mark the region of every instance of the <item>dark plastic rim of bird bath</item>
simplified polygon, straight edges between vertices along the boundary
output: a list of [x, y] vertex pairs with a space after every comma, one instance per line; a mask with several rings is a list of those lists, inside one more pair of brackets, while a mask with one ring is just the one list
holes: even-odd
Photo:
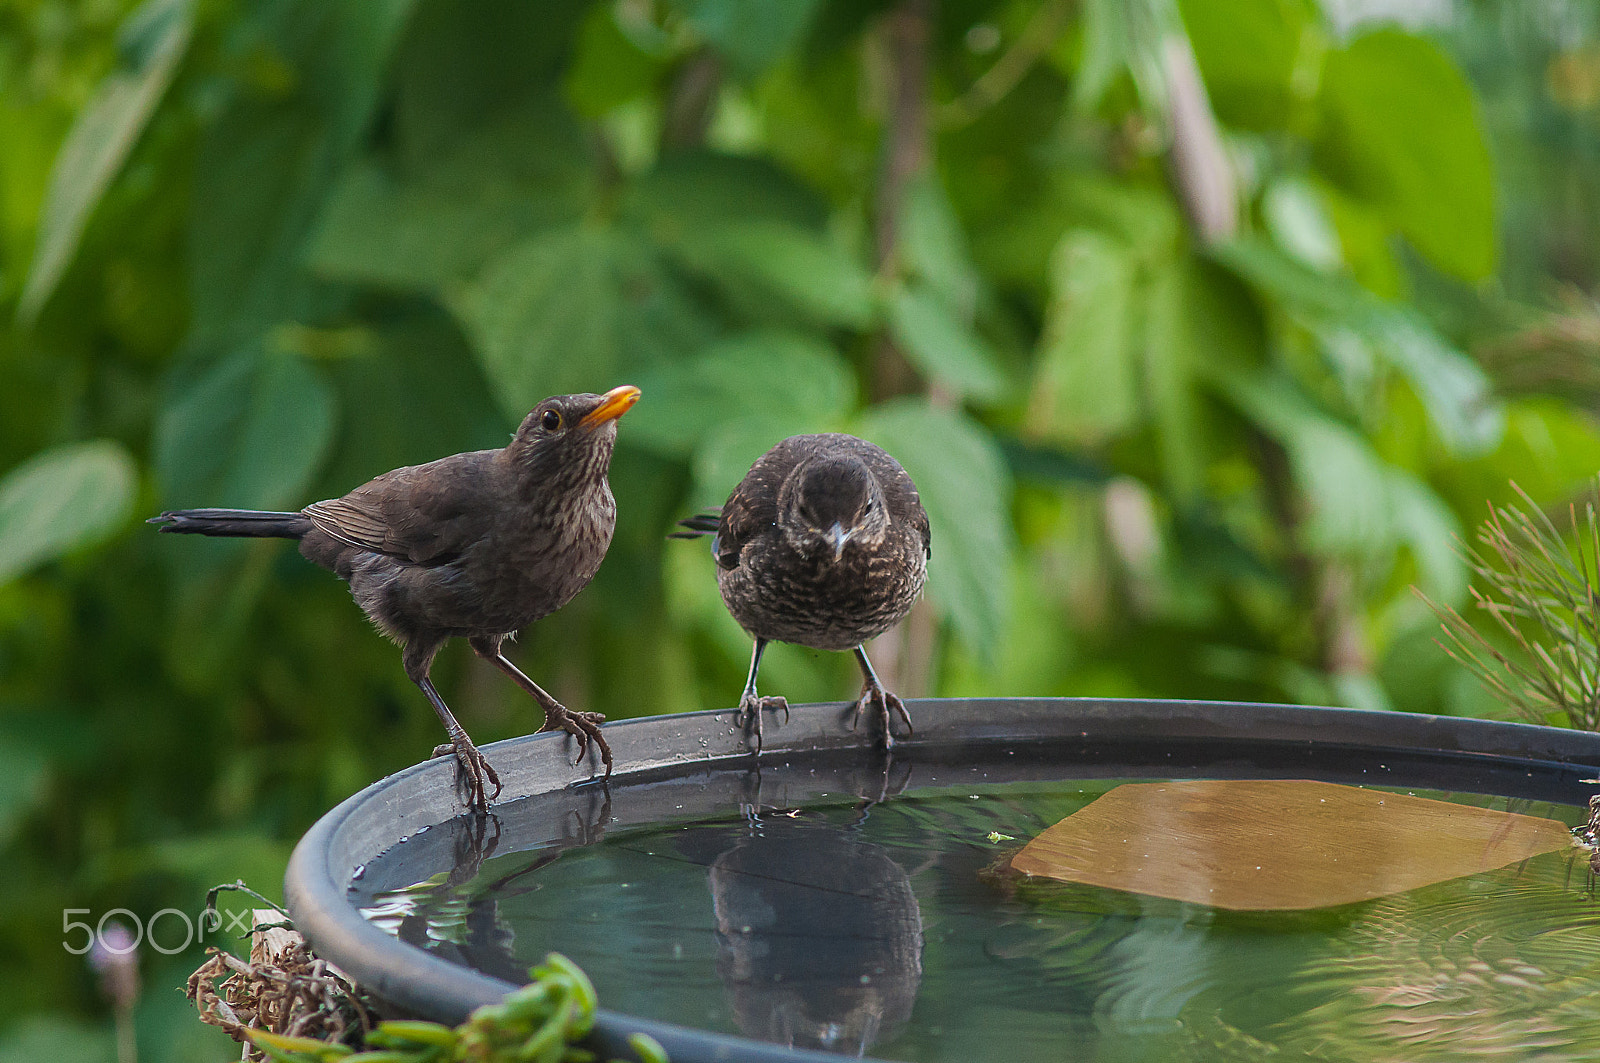
[[[1600, 768], [1600, 734], [1534, 725], [1395, 712], [1244, 703], [1155, 700], [1041, 699], [927, 699], [907, 702], [917, 731], [896, 747], [935, 755], [940, 748], [1001, 750], [1051, 742], [1227, 743], [1353, 751], [1380, 757], [1385, 751], [1473, 761], [1487, 758], [1535, 769], [1575, 788]], [[365, 920], [347, 898], [356, 870], [406, 838], [461, 816], [453, 758], [439, 758], [414, 766], [367, 787], [329, 812], [308, 831], [293, 852], [286, 876], [286, 901], [292, 920], [314, 948], [372, 995], [405, 1012], [456, 1024], [480, 1005], [496, 1002], [516, 986], [410, 946]], [[643, 718], [605, 726], [618, 767], [611, 788], [749, 765], [751, 756], [729, 710]], [[768, 1063], [830, 1060], [837, 1057], [600, 1010], [590, 1045], [603, 1058], [634, 1058], [625, 1037], [636, 1030], [656, 1037], [676, 1063], [734, 1060]], [[497, 805], [589, 782], [589, 767], [572, 767], [567, 736], [548, 732], [484, 746], [504, 784]], [[867, 739], [846, 729], [847, 703], [794, 706], [791, 720], [768, 722], [763, 763], [794, 756], [862, 749]]]

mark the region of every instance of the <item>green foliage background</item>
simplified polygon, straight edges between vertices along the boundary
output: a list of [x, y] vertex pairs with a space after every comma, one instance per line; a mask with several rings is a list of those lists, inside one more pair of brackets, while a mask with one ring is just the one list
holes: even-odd
[[[1516, 480], [1544, 505], [1563, 504], [1599, 466], [1600, 16], [1586, 4], [1472, 0], [1442, 27], [1334, 26], [1312, 0], [542, 0], [0, 0], [0, 395], [0, 1058], [111, 1058], [110, 1025], [85, 965], [60, 947], [62, 908], [194, 911], [206, 886], [239, 877], [273, 891], [291, 843], [317, 815], [366, 783], [418, 759], [439, 739], [433, 715], [338, 583], [279, 544], [160, 539], [139, 520], [169, 505], [298, 507], [398, 465], [499, 443], [545, 394], [637, 383], [645, 398], [623, 423], [613, 475], [620, 527], [602, 573], [575, 604], [529, 631], [516, 655], [568, 705], [626, 716], [731, 705], [749, 646], [721, 608], [704, 550], [663, 540], [674, 519], [722, 498], [756, 454], [792, 431], [851, 430], [889, 446], [922, 485], [935, 531], [930, 604], [883, 653], [903, 693], [1261, 698], [1491, 716], [1500, 712], [1431, 642], [1432, 621], [1408, 588], [1460, 604], [1468, 576], [1450, 543]], [[1195, 174], [1172, 156], [1173, 45], [1194, 57], [1231, 162], [1236, 231], [1204, 240], [1190, 221]], [[196, 947], [171, 959], [146, 951], [138, 1026], [145, 1060], [217, 1058], [231, 1049], [194, 1023], [174, 988], [200, 958]], [[453, 649], [434, 674], [480, 742], [526, 732], [536, 719], [520, 693]], [[768, 656], [766, 687], [806, 701], [850, 694], [850, 660], [781, 646]]]

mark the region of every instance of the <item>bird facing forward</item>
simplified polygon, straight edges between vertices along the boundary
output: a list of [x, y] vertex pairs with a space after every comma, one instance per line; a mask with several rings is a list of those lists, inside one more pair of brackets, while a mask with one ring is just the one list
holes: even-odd
[[481, 810], [500, 792], [499, 777], [454, 717], [428, 676], [433, 658], [450, 637], [465, 637], [474, 651], [507, 674], [542, 706], [546, 718], [541, 730], [563, 730], [577, 738], [579, 762], [593, 741], [609, 775], [613, 756], [599, 729], [603, 713], [570, 711], [520, 671], [500, 651], [504, 639], [569, 602], [592, 579], [608, 549], [615, 525], [615, 504], [607, 479], [616, 436], [616, 421], [639, 399], [639, 389], [622, 385], [603, 395], [581, 394], [547, 398], [528, 414], [505, 449], [463, 453], [385, 473], [340, 498], [313, 503], [297, 513], [220, 509], [171, 510], [151, 519], [163, 532], [238, 537], [278, 537], [298, 540], [302, 556], [346, 580], [358, 605], [379, 630], [401, 645], [405, 672], [425, 693], [451, 739], [433, 753], [455, 752], [468, 805]]
[[755, 639], [748, 676], [739, 707], [742, 724], [753, 724], [760, 753], [762, 710], [788, 708], [786, 698], [758, 696], [755, 680], [766, 645], [775, 640], [826, 650], [852, 650], [863, 673], [863, 690], [855, 705], [855, 720], [870, 706], [882, 719], [884, 745], [893, 744], [891, 713], [912, 727], [903, 702], [879, 682], [862, 644], [892, 627], [907, 614], [923, 589], [930, 550], [930, 525], [913, 481], [893, 457], [873, 444], [844, 433], [790, 436], [760, 457], [720, 510], [678, 522], [687, 530], [676, 537], [711, 534], [720, 592], [733, 618]]

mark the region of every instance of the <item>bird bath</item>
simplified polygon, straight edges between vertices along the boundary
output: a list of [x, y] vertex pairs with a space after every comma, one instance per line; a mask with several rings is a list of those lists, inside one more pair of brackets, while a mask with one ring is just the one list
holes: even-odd
[[[979, 699], [910, 702], [917, 733], [885, 757], [844, 728], [845, 704], [797, 706], [788, 723], [770, 720], [759, 765], [744, 750], [728, 712], [641, 719], [606, 727], [620, 770], [604, 788], [563, 760], [564, 735], [542, 734], [486, 747], [506, 787], [488, 817], [460, 816], [452, 761], [429, 761], [377, 783], [333, 810], [302, 839], [289, 866], [289, 910], [316, 950], [393, 1008], [452, 1023], [511, 989], [547, 951], [562, 951], [590, 972], [605, 1005], [592, 1044], [603, 1056], [629, 1057], [624, 1037], [639, 1029], [661, 1040], [674, 1061], [825, 1059], [829, 1052], [894, 1060], [1219, 1060], [1286, 1058], [1449, 1060], [1475, 1054], [1590, 1060], [1600, 1039], [1600, 905], [1589, 885], [1587, 853], [1562, 846], [1560, 826], [1581, 826], [1600, 761], [1600, 735], [1470, 719], [1270, 705], [1079, 699]], [[1355, 861], [1400, 863], [1413, 878], [1332, 902], [1208, 905], [1178, 898], [1205, 866], [1208, 829], [1237, 878], [1250, 879], [1252, 852], [1268, 874], [1343, 885]], [[1101, 806], [1099, 845], [1129, 849], [1129, 867], [1164, 872], [1176, 893], [1132, 879], [1107, 884], [1101, 856], [1073, 882], [1021, 875], [1023, 845], [1108, 794], [1145, 803]], [[1179, 780], [1303, 780], [1327, 844], [1239, 843], [1241, 830], [1295, 831], [1292, 810], [1257, 817], [1255, 826], [1217, 824]], [[1408, 838], [1373, 827], [1384, 806], [1399, 806], [1437, 832]], [[1354, 794], [1350, 840], [1323, 799]], [[1503, 847], [1525, 825], [1544, 840], [1524, 853]], [[1451, 842], [1452, 807], [1470, 829]], [[1259, 801], [1290, 801], [1275, 783]]]

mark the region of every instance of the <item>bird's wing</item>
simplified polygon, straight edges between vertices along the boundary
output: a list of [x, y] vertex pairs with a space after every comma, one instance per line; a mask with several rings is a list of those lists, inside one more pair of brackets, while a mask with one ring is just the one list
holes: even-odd
[[485, 493], [488, 451], [453, 456], [421, 466], [404, 467], [382, 475], [341, 497], [311, 504], [302, 511], [320, 531], [345, 544], [424, 566], [451, 562], [486, 533], [493, 516], [492, 495]]
[[931, 529], [929, 519], [925, 509], [920, 502], [920, 496], [913, 486], [912, 491], [912, 497], [915, 504], [913, 508], [912, 524], [920, 536], [924, 552], [925, 559], [931, 559]]
[[719, 567], [726, 571], [736, 568], [745, 545], [759, 531], [761, 524], [749, 499], [737, 489], [721, 509], [720, 523], [712, 543], [712, 552]]
[[729, 570], [736, 568], [745, 547], [752, 539], [777, 523], [777, 497], [784, 477], [797, 459], [793, 456], [797, 443], [814, 437], [792, 437], [777, 444], [757, 461], [721, 508], [721, 518], [713, 545], [713, 553], [720, 567]]

